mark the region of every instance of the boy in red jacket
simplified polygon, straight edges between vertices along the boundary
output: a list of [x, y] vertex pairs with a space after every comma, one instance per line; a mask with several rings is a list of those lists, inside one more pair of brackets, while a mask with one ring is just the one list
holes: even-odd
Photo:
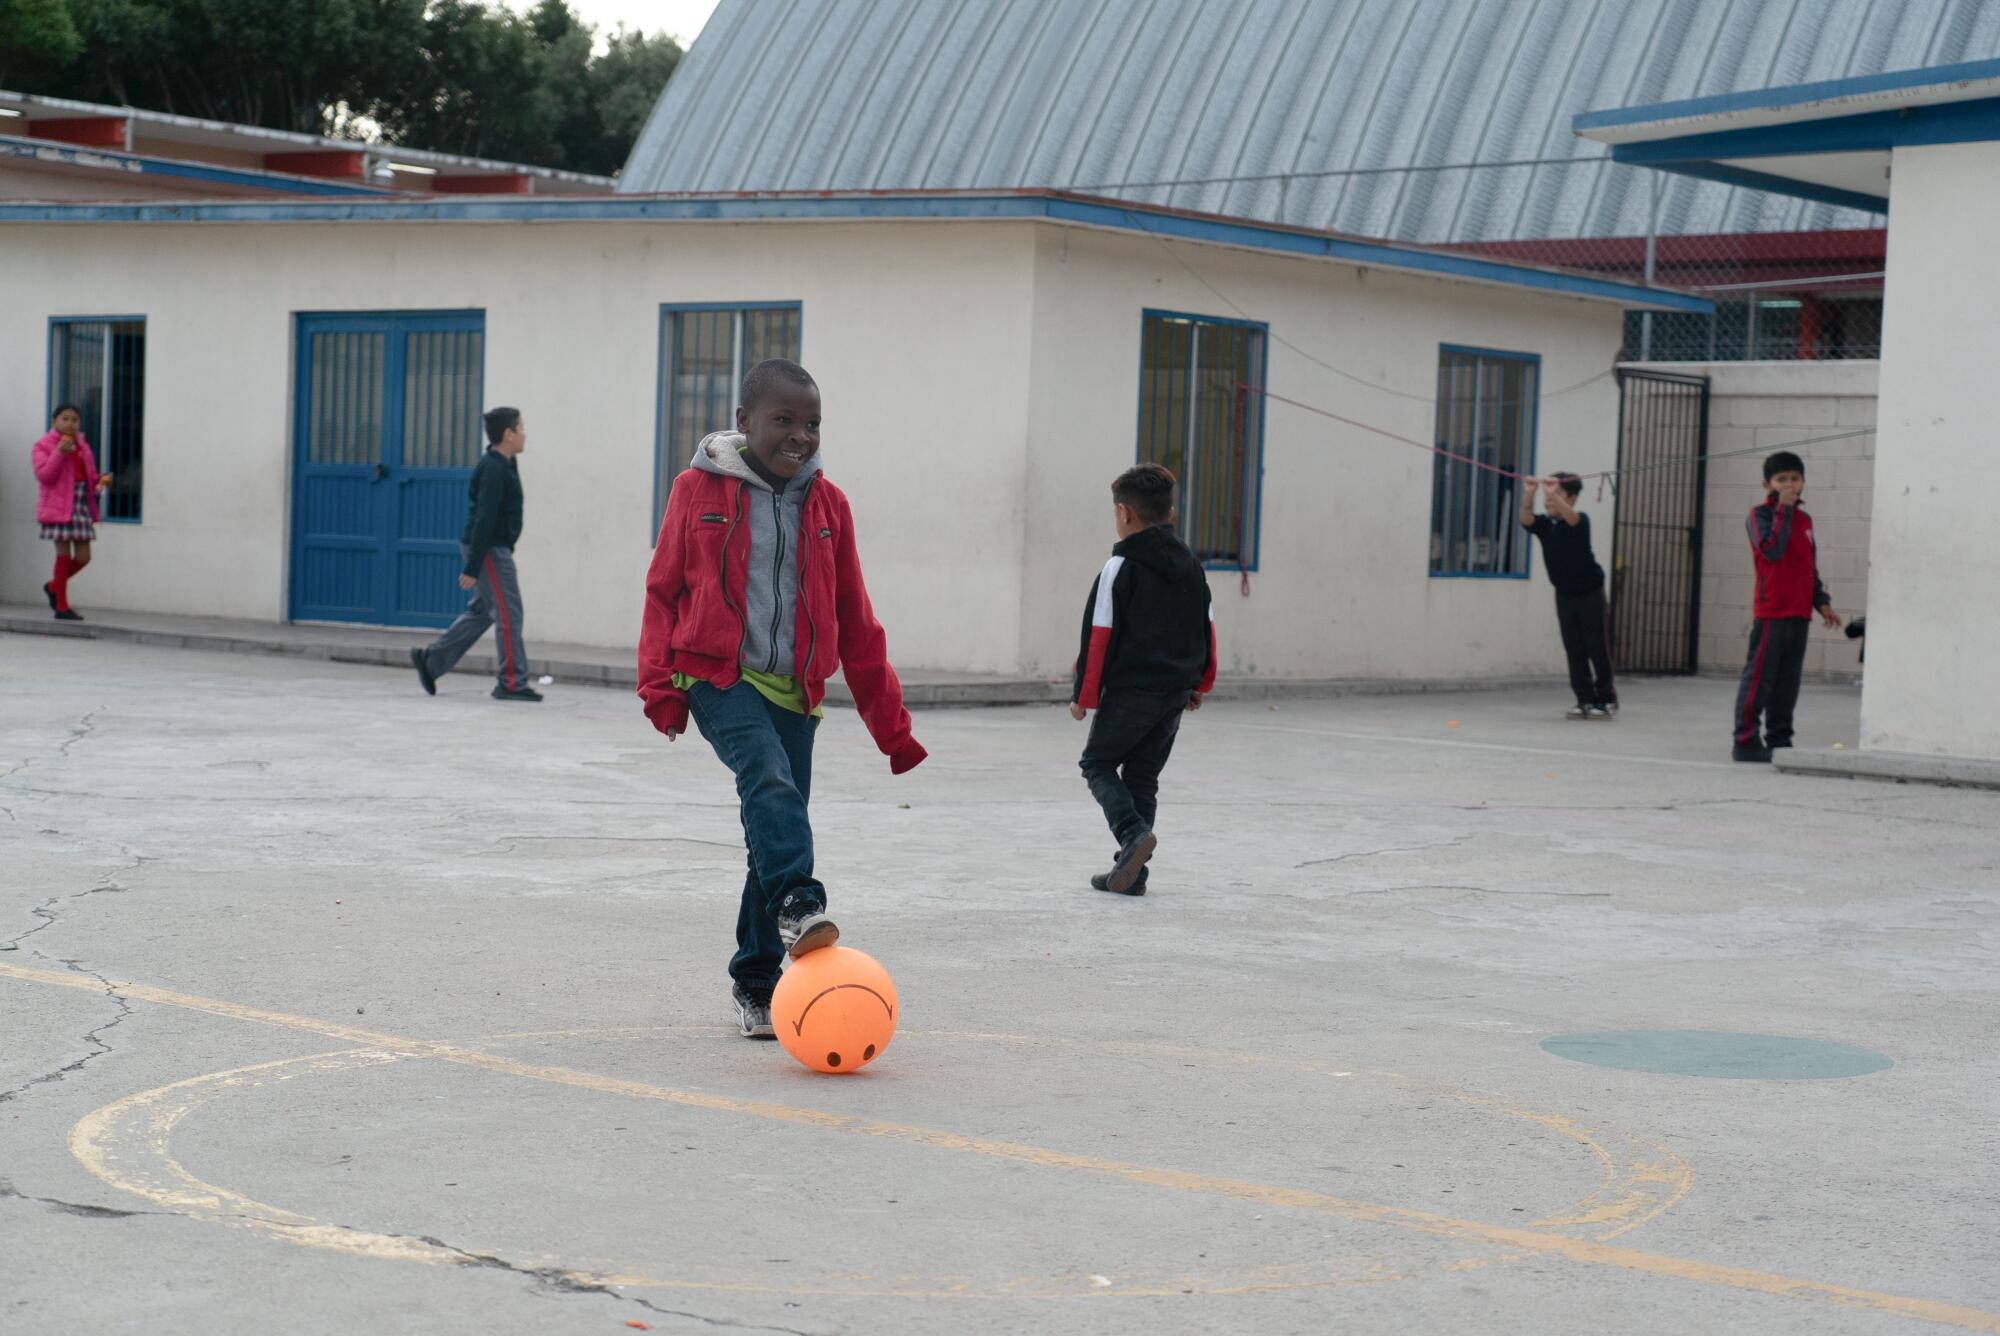
[[1812, 614], [1816, 610], [1831, 629], [1842, 625], [1817, 574], [1812, 518], [1798, 505], [1805, 478], [1804, 462], [1794, 452], [1778, 451], [1764, 460], [1763, 473], [1769, 497], [1750, 512], [1747, 525], [1756, 571], [1755, 617], [1735, 710], [1734, 761], [1769, 762], [1774, 748], [1792, 747], [1793, 720]]
[[863, 583], [847, 498], [819, 473], [820, 394], [811, 376], [795, 362], [768, 359], [752, 368], [741, 385], [735, 432], [716, 432], [700, 442], [689, 469], [675, 479], [648, 575], [638, 658], [638, 690], [648, 720], [671, 741], [685, 731], [690, 714], [736, 782], [749, 856], [730, 971], [741, 1033], [753, 1039], [775, 1039], [768, 1006], [784, 960], [835, 943], [840, 932], [827, 912], [826, 888], [816, 879], [808, 811], [813, 741], [827, 678], [842, 666], [863, 721], [898, 775], [924, 760]]

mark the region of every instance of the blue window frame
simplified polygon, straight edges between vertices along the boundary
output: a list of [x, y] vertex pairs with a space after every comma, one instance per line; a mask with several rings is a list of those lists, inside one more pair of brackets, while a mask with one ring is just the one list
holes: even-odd
[[772, 358], [801, 360], [802, 306], [798, 301], [705, 304], [666, 304], [662, 305], [653, 525], [657, 533], [673, 479], [686, 467], [698, 442], [711, 431], [733, 428], [738, 386], [744, 373], [758, 362]]
[[1526, 579], [1530, 575], [1531, 537], [1518, 523], [1519, 475], [1534, 473], [1539, 387], [1540, 355], [1441, 344], [1438, 376], [1436, 442], [1441, 454], [1434, 457], [1429, 568], [1431, 576]]
[[100, 517], [107, 522], [137, 523], [141, 520], [144, 467], [145, 371], [146, 322], [144, 316], [97, 316], [93, 317], [53, 317], [50, 322], [47, 419], [59, 404], [75, 404], [80, 410], [82, 434], [91, 444], [101, 472], [111, 475], [112, 482], [100, 501]]
[[1268, 326], [1263, 323], [1149, 309], [1142, 311], [1137, 453], [1140, 461], [1163, 464], [1179, 479], [1177, 530], [1205, 566], [1254, 572], [1258, 563], [1265, 383]]

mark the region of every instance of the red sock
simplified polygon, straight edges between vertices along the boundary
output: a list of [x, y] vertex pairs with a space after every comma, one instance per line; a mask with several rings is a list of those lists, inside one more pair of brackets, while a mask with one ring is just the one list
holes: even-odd
[[58, 611], [68, 610], [67, 584], [74, 567], [73, 559], [65, 553], [56, 557], [51, 587]]

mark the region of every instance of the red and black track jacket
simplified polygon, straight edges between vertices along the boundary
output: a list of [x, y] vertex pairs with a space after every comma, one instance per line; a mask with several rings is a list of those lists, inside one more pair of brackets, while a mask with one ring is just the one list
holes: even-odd
[[1750, 512], [1746, 525], [1756, 568], [1754, 615], [1757, 619], [1810, 618], [1815, 609], [1830, 605], [1830, 597], [1817, 575], [1816, 544], [1811, 517], [1799, 506], [1780, 506], [1774, 494]]
[[1072, 700], [1088, 708], [1096, 708], [1103, 688], [1122, 687], [1136, 690], [1209, 692], [1213, 685], [1216, 659], [1210, 589], [1200, 562], [1167, 524], [1151, 526], [1119, 542], [1094, 583], [1084, 611], [1081, 648], [1076, 667]]

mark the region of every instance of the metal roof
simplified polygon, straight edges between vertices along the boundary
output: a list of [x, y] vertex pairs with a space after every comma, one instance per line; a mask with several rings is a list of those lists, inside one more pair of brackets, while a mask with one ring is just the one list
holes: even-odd
[[[722, 0], [657, 103], [618, 184], [621, 193], [1050, 187], [1210, 213], [1407, 241], [1490, 241], [1645, 233], [1652, 175], [1605, 160], [1601, 146], [1575, 139], [1570, 122], [1581, 112], [2000, 56], [2000, 4], [1985, 0], [1358, 0]], [[1877, 225], [1871, 214], [1704, 181], [1665, 179], [1659, 231], [1685, 233], [1810, 230]], [[1525, 161], [1539, 165], [1350, 174], [1367, 169]]]

